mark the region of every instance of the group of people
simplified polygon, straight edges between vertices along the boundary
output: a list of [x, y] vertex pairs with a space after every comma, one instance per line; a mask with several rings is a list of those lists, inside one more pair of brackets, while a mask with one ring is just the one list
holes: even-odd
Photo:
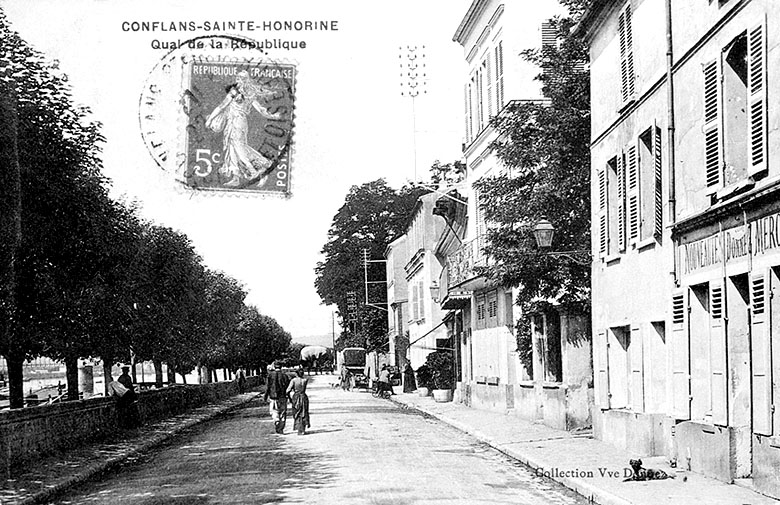
[[277, 362], [269, 373], [267, 379], [264, 401], [269, 402], [269, 410], [274, 423], [276, 433], [284, 434], [287, 416], [288, 404], [288, 398], [291, 403], [295, 429], [299, 435], [304, 435], [307, 428], [310, 428], [309, 407], [309, 401], [306, 391], [309, 379], [304, 378], [304, 372], [302, 368], [296, 369], [296, 377], [291, 380], [287, 374], [281, 370], [281, 364]]

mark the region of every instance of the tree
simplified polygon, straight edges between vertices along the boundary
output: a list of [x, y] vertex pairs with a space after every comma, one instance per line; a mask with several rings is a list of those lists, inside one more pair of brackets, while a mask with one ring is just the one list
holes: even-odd
[[[571, 312], [588, 314], [590, 302], [590, 268], [561, 257], [546, 256], [538, 251], [532, 233], [533, 226], [544, 216], [556, 226], [555, 250], [590, 250], [590, 118], [589, 77], [584, 65], [588, 53], [580, 40], [568, 34], [589, 2], [585, 0], [565, 0], [571, 15], [553, 20], [561, 44], [523, 52], [523, 56], [544, 70], [537, 78], [541, 83], [545, 102], [522, 102], [511, 104], [505, 112], [491, 120], [500, 135], [492, 146], [499, 158], [509, 170], [507, 174], [483, 179], [474, 185], [480, 192], [481, 206], [489, 225], [485, 251], [495, 262], [482, 272], [502, 285], [517, 286], [519, 290], [518, 302], [525, 315], [533, 311], [537, 300], [554, 300]], [[530, 356], [530, 328], [525, 320], [518, 327], [518, 348], [527, 360]]]
[[22, 209], [21, 242], [14, 267], [14, 306], [0, 345], [9, 365], [10, 397], [12, 407], [17, 408], [23, 405], [21, 382], [23, 361], [54, 348], [67, 357], [71, 381], [74, 373], [72, 358], [80, 344], [81, 332], [70, 333], [79, 326], [80, 305], [67, 303], [72, 296], [82, 294], [100, 269], [90, 262], [100, 257], [99, 247], [95, 247], [95, 218], [100, 219], [107, 191], [100, 171], [99, 144], [102, 140], [99, 124], [90, 120], [88, 109], [73, 105], [65, 76], [59, 76], [55, 65], [46, 64], [41, 54], [35, 51], [10, 29], [4, 14], [0, 12], [0, 67], [4, 84], [16, 95], [17, 141]]
[[[347, 195], [344, 204], [335, 215], [328, 233], [328, 241], [322, 250], [325, 260], [317, 264], [315, 286], [324, 304], [336, 304], [346, 330], [348, 326], [347, 315], [347, 292], [356, 291], [358, 301], [365, 300], [363, 256], [363, 249], [367, 249], [372, 260], [382, 258], [388, 244], [406, 231], [411, 212], [419, 196], [429, 191], [423, 188], [405, 186], [398, 191], [391, 189], [382, 178], [359, 186], [353, 186]], [[387, 330], [386, 313], [361, 304], [359, 308], [361, 327], [376, 333], [370, 338], [384, 338]], [[370, 293], [370, 302], [387, 295], [385, 291], [380, 289]], [[376, 275], [385, 275], [383, 270]]]

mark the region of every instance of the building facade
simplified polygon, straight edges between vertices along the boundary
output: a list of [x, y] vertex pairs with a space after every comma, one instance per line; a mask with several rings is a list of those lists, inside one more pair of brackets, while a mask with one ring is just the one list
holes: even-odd
[[387, 246], [385, 253], [387, 289], [389, 360], [390, 364], [401, 367], [408, 362], [407, 354], [409, 345], [407, 320], [408, 312], [408, 290], [406, 278], [405, 266], [408, 260], [407, 235], [402, 235]]
[[776, 163], [780, 109], [767, 98], [780, 69], [779, 37], [780, 4], [767, 0], [725, 0], [693, 2], [686, 0], [602, 1], [596, 1], [576, 30], [590, 44], [592, 92], [592, 233], [598, 257], [593, 270], [593, 314], [596, 403], [593, 414], [596, 437], [644, 455], [667, 455], [683, 467], [728, 481], [750, 478], [761, 492], [780, 497], [780, 421], [774, 407], [780, 399], [780, 333], [777, 289], [780, 255], [777, 226], [780, 221], [780, 167]]
[[414, 208], [410, 224], [405, 235], [407, 247], [407, 262], [403, 265], [407, 290], [408, 309], [405, 315], [409, 338], [407, 357], [411, 365], [415, 370], [425, 363], [427, 355], [444, 345], [447, 333], [442, 320], [443, 313], [438, 303], [434, 302], [433, 294], [437, 292], [442, 265], [436, 256], [434, 250], [445, 225], [441, 216], [434, 215], [433, 211], [438, 196], [435, 192], [420, 196]]
[[[478, 273], [480, 267], [489, 266], [484, 250], [489, 223], [485, 221], [479, 193], [473, 186], [480, 179], [502, 174], [505, 170], [490, 146], [498, 134], [490, 123], [491, 117], [501, 114], [511, 102], [519, 100], [542, 100], [540, 84], [534, 79], [542, 70], [519, 56], [521, 51], [556, 42], [548, 20], [555, 15], [564, 14], [564, 9], [554, 0], [536, 2], [531, 10], [523, 5], [495, 0], [473, 0], [452, 39], [463, 47], [468, 69], [465, 80], [464, 149], [467, 171], [462, 197], [466, 211], [458, 231], [452, 230], [451, 236], [462, 234], [458, 247], [454, 248], [451, 241], [439, 250], [446, 255], [446, 292], [442, 298], [442, 308], [450, 311], [451, 333], [457, 336], [460, 369], [456, 398], [473, 407], [508, 412], [562, 429], [570, 429], [590, 425], [589, 394], [592, 377], [587, 322], [555, 312], [538, 317], [520, 314], [515, 304], [516, 292], [512, 287], [494, 285]], [[515, 327], [519, 317], [531, 317], [533, 329], [533, 364], [528, 368], [520, 363]]]

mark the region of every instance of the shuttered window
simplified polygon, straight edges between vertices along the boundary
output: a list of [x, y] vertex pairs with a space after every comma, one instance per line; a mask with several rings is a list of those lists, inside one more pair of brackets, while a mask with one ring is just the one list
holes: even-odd
[[710, 359], [711, 381], [711, 407], [713, 423], [723, 426], [728, 425], [727, 370], [727, 360], [724, 303], [724, 289], [722, 281], [715, 281], [710, 283], [709, 309], [710, 313]]
[[773, 399], [772, 376], [772, 354], [769, 305], [772, 273], [767, 273], [752, 274], [750, 286], [751, 322], [752, 387], [753, 429], [754, 433], [765, 435], [773, 435], [772, 407]]
[[690, 353], [688, 325], [688, 310], [687, 291], [672, 294], [672, 329], [670, 337], [672, 376], [672, 413], [676, 419], [690, 419]]
[[764, 171], [767, 167], [766, 127], [767, 123], [766, 90], [766, 51], [765, 28], [763, 24], [755, 26], [748, 32], [748, 100], [749, 104], [748, 131], [749, 145], [748, 162], [748, 175], [754, 175]]
[[637, 147], [635, 144], [628, 147], [626, 154], [626, 175], [627, 197], [628, 229], [629, 242], [634, 242], [639, 239], [640, 223], [640, 200], [639, 177], [639, 169], [637, 151]]
[[486, 96], [485, 96], [487, 104], [486, 105], [487, 115], [488, 121], [491, 116], [495, 115], [494, 114], [493, 103], [493, 80], [491, 74], [491, 67], [489, 53], [487, 58], [486, 57], [482, 64], [486, 82], [487, 88]]
[[[654, 125], [643, 132], [639, 137], [637, 147], [639, 155], [637, 180], [638, 187], [635, 191], [639, 194], [638, 203], [638, 230], [632, 230], [632, 239], [637, 237], [642, 241], [653, 238], [660, 240], [663, 229], [662, 173], [661, 129]], [[635, 183], [631, 179], [631, 184]]]
[[704, 66], [704, 153], [706, 176], [706, 185], [709, 193], [714, 193], [721, 186], [720, 139], [720, 107], [718, 91], [718, 65], [716, 61], [712, 61]]
[[617, 210], [617, 231], [618, 249], [622, 252], [626, 250], [627, 237], [626, 201], [626, 170], [625, 155], [621, 153], [617, 158], [617, 200], [616, 204]]
[[601, 330], [597, 332], [594, 353], [596, 370], [597, 374], [595, 387], [596, 389], [596, 400], [597, 406], [603, 410], [608, 409], [611, 407], [610, 396], [608, 352], [608, 338], [606, 330]]
[[631, 330], [630, 345], [628, 350], [630, 364], [629, 405], [632, 410], [636, 412], [644, 412], [644, 391], [643, 342], [641, 330], [639, 326], [632, 326]]
[[663, 232], [663, 199], [662, 176], [662, 160], [661, 137], [661, 129], [654, 125], [653, 146], [654, 175], [653, 196], [654, 205], [653, 226], [653, 234], [657, 241], [661, 239]]
[[496, 100], [496, 106], [498, 112], [504, 106], [504, 92], [503, 69], [503, 46], [502, 41], [499, 41], [494, 49], [495, 86]]
[[607, 172], [604, 170], [600, 170], [597, 175], [598, 191], [598, 200], [599, 204], [598, 211], [599, 241], [599, 251], [600, 255], [605, 255], [608, 251], [609, 236], [608, 231], [608, 191]]
[[622, 99], [624, 103], [628, 102], [634, 98], [635, 92], [635, 80], [633, 56], [632, 27], [632, 20], [631, 3], [629, 2], [620, 13], [619, 18], [619, 32], [620, 54], [621, 84], [621, 91]]

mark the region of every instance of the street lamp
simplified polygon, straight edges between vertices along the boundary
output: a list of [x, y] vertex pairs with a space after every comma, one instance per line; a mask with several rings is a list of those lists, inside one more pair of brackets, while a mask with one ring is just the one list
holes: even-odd
[[548, 250], [551, 247], [555, 229], [551, 222], [544, 217], [542, 217], [540, 221], [538, 221], [533, 231], [538, 247], [544, 251]]
[[[535, 239], [540, 250], [547, 251], [551, 248], [553, 237], [555, 232], [555, 228], [551, 222], [543, 216], [537, 223], [533, 230]], [[579, 265], [586, 266], [590, 265], [591, 261], [591, 255], [589, 250], [572, 250], [572, 251], [546, 252], [542, 254], [555, 257], [564, 257]]]

